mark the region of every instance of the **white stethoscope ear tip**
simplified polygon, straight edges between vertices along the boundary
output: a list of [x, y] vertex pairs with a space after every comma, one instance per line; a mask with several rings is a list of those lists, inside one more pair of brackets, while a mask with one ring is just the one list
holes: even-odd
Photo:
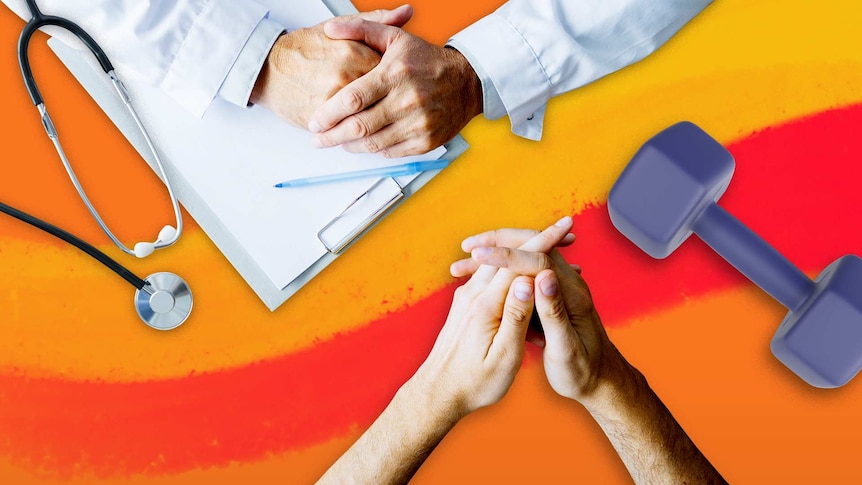
[[140, 242], [135, 245], [134, 250], [134, 255], [138, 258], [144, 258], [150, 255], [154, 252], [155, 248], [155, 244], [147, 242]]
[[170, 225], [165, 225], [161, 230], [158, 235], [157, 241], [162, 243], [172, 241], [176, 238], [177, 231], [174, 227]]

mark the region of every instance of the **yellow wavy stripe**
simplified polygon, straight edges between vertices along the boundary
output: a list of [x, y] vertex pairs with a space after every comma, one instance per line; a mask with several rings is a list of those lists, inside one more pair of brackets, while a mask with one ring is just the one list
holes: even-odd
[[170, 377], [231, 367], [288, 353], [364, 325], [387, 312], [404, 308], [449, 283], [448, 263], [461, 256], [458, 246], [464, 236], [491, 228], [507, 226], [541, 227], [559, 217], [603, 200], [615, 177], [640, 143], [659, 129], [682, 118], [695, 121], [726, 142], [764, 127], [806, 114], [862, 101], [862, 50], [858, 49], [862, 7], [853, 2], [766, 1], [722, 0], [713, 5], [658, 53], [633, 67], [552, 102], [547, 115], [545, 138], [540, 144], [519, 139], [509, 132], [508, 121], [476, 120], [463, 132], [473, 148], [272, 316], [201, 232], [189, 234], [176, 250], [131, 266], [143, 274], [166, 268], [186, 276], [196, 293], [195, 317], [183, 328], [163, 335], [141, 326], [131, 308], [131, 289], [73, 251], [50, 244], [3, 241], [4, 269], [0, 277], [0, 305], [14, 310], [0, 328], [0, 370], [15, 368], [33, 375], [60, 375], [80, 379], [96, 377], [119, 381]]

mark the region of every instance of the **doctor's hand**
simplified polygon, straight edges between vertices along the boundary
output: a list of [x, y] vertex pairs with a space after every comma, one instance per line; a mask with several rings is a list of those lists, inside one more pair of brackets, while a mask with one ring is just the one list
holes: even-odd
[[[368, 72], [379, 63], [380, 57], [378, 53], [362, 43], [348, 40], [332, 40], [325, 35], [323, 24], [309, 28], [299, 29], [279, 37], [271, 49], [253, 88], [250, 101], [272, 111], [291, 124], [304, 129], [308, 125], [312, 112], [344, 86]], [[338, 18], [344, 21], [352, 19], [361, 19], [399, 27], [405, 24], [412, 16], [412, 10], [408, 5], [394, 10], [378, 10]]]
[[336, 19], [325, 24], [324, 29], [329, 38], [362, 41], [382, 54], [381, 62], [367, 74], [347, 85], [314, 112], [308, 129], [317, 135], [313, 141], [317, 147], [330, 147], [340, 145], [349, 152], [380, 152], [391, 158], [426, 152], [450, 140], [474, 117], [483, 112], [483, 98], [480, 80], [464, 56], [456, 50], [433, 45], [396, 27], [361, 19], [343, 21]]
[[[568, 264], [555, 248], [544, 252], [515, 249], [535, 231], [504, 229], [474, 236], [465, 240], [462, 247], [472, 257], [454, 263], [451, 268], [453, 276], [462, 276], [474, 272], [482, 265], [503, 268], [518, 274], [534, 277], [535, 306], [544, 334], [532, 336], [531, 341], [543, 347], [543, 358], [546, 375], [551, 386], [558, 394], [578, 401], [589, 408], [613, 404], [605, 401], [606, 390], [624, 386], [639, 378], [640, 374], [628, 364], [608, 337], [594, 306], [590, 292], [578, 266]], [[568, 245], [575, 240], [571, 238], [561, 242]]]

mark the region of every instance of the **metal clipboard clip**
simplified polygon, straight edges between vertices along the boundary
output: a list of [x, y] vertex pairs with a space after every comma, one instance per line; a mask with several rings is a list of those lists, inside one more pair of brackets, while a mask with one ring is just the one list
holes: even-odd
[[[358, 237], [384, 215], [395, 205], [405, 197], [403, 187], [392, 177], [380, 179], [355, 199], [339, 214], [321, 229], [317, 234], [318, 239], [324, 246], [328, 252], [334, 255], [338, 255]], [[395, 190], [394, 194], [388, 197], [384, 196], [382, 202], [378, 201], [373, 211], [360, 222], [349, 227], [347, 234], [333, 242], [327, 235], [350, 218], [356, 216], [352, 214], [366, 204], [374, 204], [374, 200], [380, 198], [375, 196], [379, 189], [388, 185]]]

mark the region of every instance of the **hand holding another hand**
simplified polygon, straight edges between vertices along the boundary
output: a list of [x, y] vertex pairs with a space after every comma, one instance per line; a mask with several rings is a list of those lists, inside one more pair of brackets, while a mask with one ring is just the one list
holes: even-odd
[[315, 144], [322, 148], [340, 145], [349, 152], [381, 152], [388, 157], [398, 157], [426, 152], [450, 140], [474, 117], [483, 111], [481, 82], [463, 55], [456, 50], [433, 45], [398, 28], [359, 18], [346, 21], [339, 19], [325, 23], [324, 30], [331, 39], [362, 41], [382, 54], [381, 62], [366, 75], [348, 84], [314, 112], [308, 127], [311, 132], [316, 133]]
[[[534, 277], [535, 308], [540, 318], [544, 337], [529, 339], [544, 347], [543, 358], [546, 375], [551, 386], [558, 394], [578, 401], [588, 407], [601, 406], [607, 390], [639, 375], [625, 360], [609, 339], [594, 307], [589, 288], [580, 274], [580, 268], [568, 264], [555, 248], [546, 252], [515, 249], [535, 231], [512, 229], [502, 229], [473, 236], [464, 241], [462, 248], [471, 253], [471, 257], [454, 263], [451, 269], [453, 276], [463, 276], [474, 272], [482, 265], [504, 268], [514, 273]], [[573, 237], [560, 242], [566, 245], [574, 241]]]
[[[472, 257], [453, 263], [451, 273], [458, 277], [473, 274], [468, 283], [457, 289], [450, 313], [430, 354], [411, 379], [402, 386], [380, 418], [323, 477], [320, 483], [362, 482], [367, 483], [406, 483], [448, 431], [466, 414], [499, 401], [509, 389], [524, 357], [525, 338], [543, 346], [544, 371], [553, 390], [584, 405], [608, 437], [636, 483], [727, 483], [702, 454], [634, 367], [628, 364], [608, 338], [596, 312], [588, 288], [576, 266], [567, 264], [554, 248], [573, 244], [572, 219], [567, 216], [543, 232], [511, 229], [492, 231], [468, 238], [461, 245]], [[539, 315], [544, 336], [527, 337], [534, 305]]]
[[[727, 483], [698, 449], [651, 388], [642, 374], [629, 364], [608, 338], [593, 304], [590, 292], [577, 267], [570, 266], [555, 249], [532, 251], [520, 244], [535, 232], [522, 230], [503, 229], [468, 238], [462, 245], [464, 250], [471, 252], [471, 258], [453, 263], [451, 270], [454, 277], [478, 272], [490, 266], [525, 276], [534, 276], [535, 305], [545, 336], [537, 342], [543, 346], [543, 364], [548, 382], [558, 394], [580, 402], [589, 412], [606, 434], [636, 483]], [[562, 240], [560, 245], [572, 244], [571, 238]]]
[[[295, 30], [278, 38], [270, 51], [256, 82], [250, 98], [251, 102], [267, 108], [294, 126], [304, 128], [308, 125], [312, 112], [347, 84], [372, 70], [380, 62], [380, 55], [363, 43], [346, 40], [331, 40], [324, 32], [324, 22], [316, 26]], [[394, 10], [378, 10], [339, 18], [340, 20], [361, 19], [399, 27], [405, 24], [412, 16], [412, 8], [402, 7]]]
[[[475, 273], [465, 285], [457, 289], [449, 315], [428, 357], [416, 372], [398, 391], [380, 417], [326, 473], [318, 483], [406, 483], [439, 442], [462, 417], [477, 409], [498, 402], [509, 389], [522, 362], [526, 335], [533, 308], [533, 279], [504, 269], [485, 266], [475, 268]], [[571, 219], [564, 224], [552, 226], [542, 233], [532, 232], [520, 248], [526, 251], [546, 252], [570, 239]]]
[[[528, 276], [520, 276], [510, 270], [484, 266], [478, 269], [466, 284], [457, 289], [449, 316], [429, 356], [411, 380], [419, 384], [426, 394], [435, 396], [440, 406], [453, 406], [452, 412], [460, 417], [474, 410], [498, 402], [510, 387], [522, 362], [526, 333], [533, 310], [533, 279]], [[523, 251], [548, 252], [566, 239], [571, 228], [571, 218], [558, 225], [551, 226], [542, 233], [535, 232], [520, 246]]]

